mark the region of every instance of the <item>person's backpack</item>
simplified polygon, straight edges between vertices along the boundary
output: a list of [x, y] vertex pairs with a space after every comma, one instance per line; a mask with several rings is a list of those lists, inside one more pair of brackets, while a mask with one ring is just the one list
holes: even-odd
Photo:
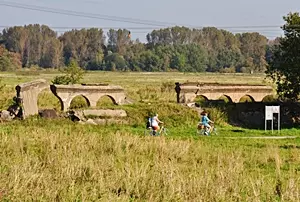
[[146, 128], [150, 128], [151, 126], [152, 118], [150, 117], [147, 119]]

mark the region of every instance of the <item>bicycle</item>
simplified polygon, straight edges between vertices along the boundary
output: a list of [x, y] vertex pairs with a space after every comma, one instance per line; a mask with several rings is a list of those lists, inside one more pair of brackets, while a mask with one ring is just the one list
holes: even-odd
[[215, 134], [213, 135], [218, 135], [217, 130], [217, 129], [214, 124], [211, 125], [211, 129], [210, 130], [207, 126], [206, 128], [202, 123], [199, 123], [197, 127], [197, 134], [200, 135], [209, 136]]
[[148, 127], [144, 132], [144, 135], [157, 136], [163, 135], [167, 136], [168, 134], [168, 129], [163, 126], [160, 127], [162, 128], [158, 131], [153, 130], [153, 129], [152, 127]]

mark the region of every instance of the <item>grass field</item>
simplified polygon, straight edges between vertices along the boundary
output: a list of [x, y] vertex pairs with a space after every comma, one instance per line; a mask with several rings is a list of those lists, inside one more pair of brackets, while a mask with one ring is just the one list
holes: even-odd
[[[0, 200], [7, 201], [300, 201], [300, 158], [299, 154], [300, 142], [300, 129], [284, 129], [280, 133], [267, 131], [242, 129], [227, 125], [221, 114], [217, 120], [218, 136], [204, 137], [197, 136], [195, 126], [198, 121], [198, 113], [175, 103], [174, 83], [188, 81], [231, 83], [242, 83], [246, 81], [256, 84], [267, 83], [263, 75], [217, 74], [148, 73], [116, 73], [101, 72], [97, 73], [87, 73], [83, 82], [104, 82], [122, 86], [137, 103], [132, 105], [114, 107], [107, 103], [98, 107], [122, 108], [128, 112], [128, 125], [108, 125], [98, 126], [77, 124], [65, 119], [47, 120], [36, 117], [32, 117], [23, 121], [16, 121], [0, 124]], [[2, 79], [1, 83], [6, 84], [0, 99], [1, 108], [5, 108], [14, 94], [14, 85], [38, 78], [44, 78], [49, 81], [58, 73], [41, 73], [35, 75], [8, 73], [0, 75]], [[158, 110], [161, 118], [171, 132], [167, 137], [147, 137], [143, 135], [146, 114]], [[55, 97], [45, 91], [39, 98], [39, 105], [46, 108], [56, 106]], [[297, 136], [293, 139], [243, 139], [238, 137], [259, 137], [279, 136]]]

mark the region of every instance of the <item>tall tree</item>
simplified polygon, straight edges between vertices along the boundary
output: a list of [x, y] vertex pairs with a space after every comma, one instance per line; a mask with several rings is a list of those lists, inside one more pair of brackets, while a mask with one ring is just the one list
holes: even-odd
[[276, 47], [270, 60], [267, 72], [268, 77], [272, 78], [277, 85], [277, 91], [281, 98], [286, 98], [294, 101], [299, 100], [300, 90], [300, 59], [299, 55], [300, 49], [300, 18], [299, 13], [290, 13], [283, 18], [286, 22], [282, 28], [284, 32], [284, 37], [280, 39], [280, 43]]
[[[57, 67], [60, 65], [57, 63], [53, 63], [53, 59], [49, 58], [48, 60], [43, 59], [44, 55], [50, 54], [46, 53], [52, 49], [57, 50], [52, 53], [51, 57], [52, 57], [57, 58], [61, 57], [61, 54], [59, 42], [57, 38], [57, 34], [47, 26], [35, 24], [36, 25], [30, 25], [22, 27], [18, 26], [8, 28], [3, 31], [3, 37], [4, 43], [6, 47], [9, 51], [21, 54], [22, 66], [27, 67], [34, 65], [38, 65], [42, 67]], [[49, 48], [49, 44], [52, 44], [51, 48]]]
[[254, 67], [253, 68], [254, 71], [261, 72], [266, 70], [266, 63], [265, 59], [267, 43], [268, 41], [266, 37], [261, 35], [260, 34], [255, 32], [256, 33], [249, 33], [237, 34], [238, 39], [239, 38], [241, 45], [240, 50], [241, 48], [241, 52], [245, 58], [252, 59]]
[[20, 55], [18, 53], [14, 53], [10, 52], [1, 45], [0, 46], [0, 71], [10, 71], [15, 70], [21, 67], [20, 59]]
[[73, 30], [66, 32], [59, 38], [63, 45], [63, 55], [66, 65], [68, 65], [71, 59], [76, 60], [81, 67], [88, 69], [95, 65], [95, 61], [97, 63], [102, 62], [103, 58], [103, 46], [105, 38], [103, 34], [103, 29], [92, 28], [90, 29]]
[[121, 55], [124, 55], [126, 51], [127, 46], [129, 45], [131, 41], [130, 36], [130, 31], [126, 29], [117, 29], [119, 30], [110, 29], [108, 33], [108, 44], [110, 49], [114, 52], [116, 52]]
[[159, 45], [187, 44], [192, 42], [192, 32], [189, 28], [185, 27], [182, 27], [176, 26], [174, 27], [161, 29], [159, 30], [154, 30], [146, 36], [148, 43], [148, 45], [152, 46]]

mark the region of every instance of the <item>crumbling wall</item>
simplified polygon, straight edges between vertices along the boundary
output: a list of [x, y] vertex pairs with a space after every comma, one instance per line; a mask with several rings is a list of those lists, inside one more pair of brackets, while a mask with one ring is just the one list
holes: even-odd
[[49, 88], [49, 84], [47, 84], [46, 80], [42, 79], [38, 79], [40, 80], [37, 80], [21, 84], [17, 85], [16, 88], [17, 94], [17, 98], [21, 99], [22, 104], [23, 108], [23, 114], [24, 118], [25, 118], [31, 115], [34, 115], [38, 114], [38, 103], [37, 105], [38, 100], [38, 96], [41, 91], [47, 88]]

